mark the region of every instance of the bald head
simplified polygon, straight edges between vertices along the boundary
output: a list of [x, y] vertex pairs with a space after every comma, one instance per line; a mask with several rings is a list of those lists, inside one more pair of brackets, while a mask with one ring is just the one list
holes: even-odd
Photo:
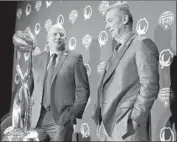
[[63, 50], [64, 50], [65, 46], [66, 38], [66, 32], [62, 25], [58, 24], [54, 24], [56, 25], [52, 25], [49, 29], [48, 31], [48, 35], [47, 40], [51, 51], [52, 50], [53, 52], [57, 52]]
[[51, 26], [48, 31], [48, 36], [54, 31], [58, 31], [64, 35], [65, 38], [66, 36], [66, 32], [62, 25], [60, 24], [55, 24]]

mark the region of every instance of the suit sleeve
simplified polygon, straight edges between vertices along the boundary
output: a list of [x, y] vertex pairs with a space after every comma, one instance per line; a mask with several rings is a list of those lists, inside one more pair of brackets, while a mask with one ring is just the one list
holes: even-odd
[[140, 83], [140, 89], [138, 94], [137, 99], [134, 105], [131, 116], [132, 120], [136, 121], [139, 124], [143, 122], [148, 116], [152, 107], [153, 104], [158, 95], [159, 89], [159, 76], [158, 67], [159, 55], [158, 50], [154, 42], [150, 39], [144, 39], [140, 44], [140, 45], [137, 51], [136, 52], [136, 61], [137, 69], [139, 77]]
[[75, 118], [79, 118], [81, 119], [87, 103], [88, 99], [90, 95], [90, 90], [88, 77], [86, 68], [83, 63], [83, 60], [82, 55], [79, 55], [75, 63], [74, 68], [75, 88], [76, 86], [75, 91], [75, 93], [76, 99], [74, 104], [71, 110], [71, 112], [77, 117]]

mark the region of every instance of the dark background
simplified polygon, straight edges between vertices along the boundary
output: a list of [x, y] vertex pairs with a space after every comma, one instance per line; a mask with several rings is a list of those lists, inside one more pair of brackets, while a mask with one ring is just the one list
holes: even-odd
[[15, 28], [16, 16], [16, 12], [17, 2], [13, 1], [15, 2], [6, 1], [8, 2], [2, 1], [0, 3], [0, 46], [1, 51], [0, 52], [0, 67], [1, 65], [0, 72], [0, 84], [1, 82], [0, 89], [0, 97], [1, 95], [0, 107], [1, 111], [0, 112], [0, 118], [6, 114], [8, 113], [10, 106], [11, 101], [12, 85], [12, 79], [13, 63], [13, 59], [14, 49], [12, 41], [12, 35], [14, 34]]

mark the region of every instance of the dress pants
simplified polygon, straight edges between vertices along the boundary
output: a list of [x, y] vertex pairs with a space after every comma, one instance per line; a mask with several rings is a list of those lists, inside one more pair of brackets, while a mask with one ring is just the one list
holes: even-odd
[[36, 129], [36, 130], [38, 133], [39, 141], [46, 141], [49, 137], [50, 139], [50, 141], [72, 141], [73, 127], [73, 125], [69, 124], [66, 126], [58, 126], [53, 119], [52, 111], [50, 110], [51, 109], [47, 110], [43, 107], [42, 106], [41, 115], [38, 122]]
[[[117, 126], [115, 126], [115, 128], [113, 130], [112, 137], [108, 136], [107, 132], [106, 131], [103, 123], [102, 121], [99, 127], [98, 125], [97, 131], [97, 135], [100, 141], [132, 141], [132, 142], [134, 141], [149, 142], [148, 137], [146, 135], [147, 131], [146, 133], [147, 129], [146, 131], [145, 127], [141, 128], [138, 128], [141, 130], [138, 130], [135, 134], [131, 134], [133, 135], [127, 137], [124, 139], [122, 139], [122, 136], [125, 134], [121, 132], [123, 132], [122, 129], [125, 128], [124, 122]], [[146, 125], [145, 123], [144, 125]]]
[[[98, 126], [97, 131], [98, 139], [99, 137], [100, 141], [134, 141], [136, 138], [135, 139], [136, 135], [136, 134], [129, 136], [124, 139], [122, 137], [125, 133], [125, 129], [126, 129], [128, 124], [127, 123], [128, 117], [129, 119], [129, 115], [131, 112], [131, 110], [129, 110], [124, 117], [124, 119], [122, 119], [119, 123], [115, 124], [115, 126], [113, 128], [112, 132], [112, 136], [110, 137], [107, 133], [105, 129], [103, 121], [100, 122], [102, 123]], [[104, 105], [102, 105], [101, 112], [102, 110], [103, 108], [104, 110]], [[123, 110], [125, 111], [128, 109]]]

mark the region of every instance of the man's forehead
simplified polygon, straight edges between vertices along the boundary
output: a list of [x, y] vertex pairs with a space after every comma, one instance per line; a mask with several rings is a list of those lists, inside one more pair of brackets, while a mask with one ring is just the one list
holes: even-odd
[[106, 21], [111, 18], [115, 17], [117, 14], [118, 13], [118, 9], [116, 8], [112, 8], [114, 9], [110, 9], [109, 12], [108, 10], [105, 17]]
[[65, 33], [63, 29], [56, 27], [51, 27], [49, 31], [49, 33], [53, 33], [57, 32], [65, 34], [63, 33]]

